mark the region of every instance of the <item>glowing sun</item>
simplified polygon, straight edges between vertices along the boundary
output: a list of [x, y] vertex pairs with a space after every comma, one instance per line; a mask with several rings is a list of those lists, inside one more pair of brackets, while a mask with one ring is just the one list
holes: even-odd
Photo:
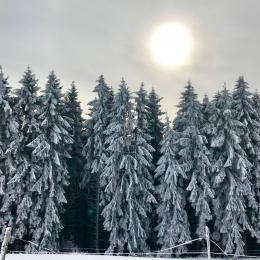
[[181, 65], [186, 63], [189, 57], [191, 51], [192, 43], [192, 39], [190, 34], [186, 27], [180, 24], [173, 23], [169, 23], [161, 26], [152, 34], [150, 41], [150, 50], [155, 60], [160, 64], [166, 66], [176, 66]]

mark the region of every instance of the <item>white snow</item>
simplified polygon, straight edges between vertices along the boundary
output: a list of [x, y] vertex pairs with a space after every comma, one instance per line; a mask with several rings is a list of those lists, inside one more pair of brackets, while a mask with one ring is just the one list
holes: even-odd
[[[70, 253], [72, 254], [7, 254], [6, 259], [7, 260], [58, 260], [138, 260], [148, 260], [146, 259], [153, 260], [158, 260], [158, 258], [150, 258], [136, 257], [116, 256], [112, 256], [94, 255], [80, 254], [76, 254]], [[166, 258], [163, 259], [166, 260]]]
[[[158, 258], [131, 257], [125, 256], [109, 256], [97, 255], [77, 254], [71, 253], [69, 254], [7, 254], [6, 259], [7, 260], [158, 260]], [[207, 258], [197, 257], [199, 258], [176, 258], [176, 260], [207, 260]], [[214, 258], [214, 260], [223, 260], [223, 258]], [[170, 259], [168, 258], [160, 258], [164, 260]], [[240, 260], [250, 259], [248, 258], [242, 258]], [[256, 260], [260, 260], [260, 258], [253, 258]], [[174, 258], [171, 258], [171, 260], [174, 260]]]

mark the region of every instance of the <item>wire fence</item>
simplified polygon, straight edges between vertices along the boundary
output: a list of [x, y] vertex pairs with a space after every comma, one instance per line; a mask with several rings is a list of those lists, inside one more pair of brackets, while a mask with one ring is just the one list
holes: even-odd
[[[132, 253], [126, 252], [114, 253], [106, 252], [106, 249], [98, 249], [99, 252], [85, 252], [91, 250], [98, 250], [95, 248], [62, 248], [57, 252], [47, 248], [41, 248], [41, 250], [37, 250], [28, 254], [68, 254], [68, 253], [84, 255], [99, 255], [124, 256], [147, 257], [163, 257], [170, 256], [170, 257], [174, 256], [180, 258], [189, 258], [187, 257], [180, 257], [180, 255], [185, 256], [207, 256], [208, 251], [199, 251], [199, 250], [175, 252], [173, 250], [180, 247], [191, 244], [197, 241], [205, 241], [207, 237], [200, 237], [202, 238], [197, 238], [168, 248], [164, 248], [160, 250], [145, 252], [139, 252], [141, 253], [136, 252]], [[244, 258], [260, 258], [260, 256], [254, 255], [241, 255], [228, 253], [223, 250], [214, 240], [210, 239], [210, 243], [216, 246], [219, 251], [213, 250], [210, 251], [210, 255], [213, 257], [223, 257], [231, 259]], [[13, 236], [14, 239], [22, 241], [26, 243], [30, 243], [31, 245], [35, 246], [36, 249], [40, 247], [39, 245], [31, 241], [22, 239]], [[22, 251], [8, 250], [8, 254], [17, 254], [26, 253], [28, 252]], [[260, 249], [248, 251], [257, 254], [258, 251], [260, 254]]]

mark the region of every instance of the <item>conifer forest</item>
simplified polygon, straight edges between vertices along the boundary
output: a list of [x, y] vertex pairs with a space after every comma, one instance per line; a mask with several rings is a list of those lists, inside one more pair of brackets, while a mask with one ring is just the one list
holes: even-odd
[[[215, 87], [215, 94], [211, 99], [206, 95], [199, 101], [194, 84], [190, 80], [184, 86], [177, 105], [176, 117], [170, 119], [162, 110], [160, 93], [142, 83], [135, 93], [123, 78], [117, 86], [109, 86], [102, 74], [92, 86], [96, 97], [81, 104], [78, 98], [77, 84], [73, 81], [68, 91], [63, 90], [58, 77], [53, 70], [48, 75], [45, 86], [40, 86], [32, 69], [28, 67], [15, 87], [9, 85], [8, 72], [0, 69], [0, 238], [1, 242], [6, 227], [13, 227], [10, 250], [28, 252], [44, 251], [136, 254], [151, 252], [165, 252], [173, 256], [190, 256], [189, 252], [199, 252], [205, 249], [205, 243], [200, 241], [175, 248], [174, 246], [204, 236], [206, 226], [210, 229], [211, 238], [222, 247], [227, 254], [246, 255], [254, 254], [260, 243], [260, 94], [252, 92], [245, 78], [240, 75], [233, 86]], [[211, 245], [216, 252], [220, 249]]]

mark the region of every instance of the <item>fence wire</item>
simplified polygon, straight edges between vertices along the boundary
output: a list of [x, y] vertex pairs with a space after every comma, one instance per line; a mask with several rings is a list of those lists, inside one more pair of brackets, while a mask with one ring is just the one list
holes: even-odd
[[[178, 259], [180, 255], [190, 255], [188, 254], [197, 255], [205, 255], [209, 252], [205, 251], [198, 251], [194, 250], [194, 251], [171, 252], [165, 252], [185, 245], [192, 244], [193, 242], [205, 240], [207, 239], [204, 237], [201, 238], [197, 238], [168, 248], [164, 248], [160, 250], [155, 251], [131, 253], [110, 253], [106, 252], [105, 253], [106, 249], [97, 249], [100, 251], [104, 251], [103, 253], [99, 252], [82, 252], [79, 250], [98, 250], [95, 248], [61, 248], [61, 250], [70, 250], [70, 252], [61, 252], [63, 251], [56, 252], [52, 250], [47, 248], [43, 248], [37, 251], [28, 253], [24, 251], [18, 251], [8, 250], [8, 254], [68, 254], [91, 255], [95, 255], [126, 256], [140, 256], [138, 257], [145, 256], [158, 257], [158, 255], [166, 255], [164, 256], [178, 255]], [[235, 254], [227, 253], [214, 241], [210, 238], [210, 242], [214, 244], [221, 252], [214, 251], [210, 251], [211, 255], [221, 256], [225, 256], [230, 259], [235, 258], [242, 258], [240, 257], [249, 258], [259, 258], [260, 256], [250, 255], [239, 255]], [[37, 248], [40, 248], [40, 245], [28, 240], [22, 239], [13, 236], [14, 239], [29, 243]], [[260, 250], [250, 250], [256, 252], [260, 252]]]

